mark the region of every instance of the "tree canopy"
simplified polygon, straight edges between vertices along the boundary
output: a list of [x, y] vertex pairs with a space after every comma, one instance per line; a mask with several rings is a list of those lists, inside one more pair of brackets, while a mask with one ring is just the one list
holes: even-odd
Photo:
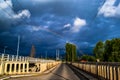
[[94, 50], [95, 57], [100, 59], [102, 61], [117, 62], [120, 62], [120, 39], [116, 38], [117, 39], [107, 40], [103, 43], [104, 42], [100, 41], [98, 42], [95, 47]]
[[87, 55], [83, 55], [82, 57], [81, 55], [81, 60], [90, 61], [91, 61], [95, 62], [96, 60], [94, 56]]
[[35, 57], [35, 47], [36, 46], [32, 45], [30, 56], [31, 57]]
[[66, 61], [72, 61], [72, 62], [76, 60], [77, 53], [76, 50], [76, 45], [74, 44], [68, 43], [67, 42], [65, 46], [66, 50]]

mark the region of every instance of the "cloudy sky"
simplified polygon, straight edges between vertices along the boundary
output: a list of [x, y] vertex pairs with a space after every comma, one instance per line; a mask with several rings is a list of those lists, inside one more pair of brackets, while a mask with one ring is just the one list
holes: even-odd
[[32, 44], [35, 46], [37, 55], [43, 55], [47, 51], [50, 55], [54, 54], [56, 49], [59, 48], [64, 48], [65, 42], [69, 42], [73, 43], [77, 45], [78, 52], [80, 52], [80, 54], [86, 53], [88, 54], [92, 53], [92, 50], [96, 43], [101, 40], [104, 41], [107, 39], [118, 38], [120, 37], [120, 0], [0, 0], [0, 52], [2, 53], [5, 45], [6, 46], [8, 47], [6, 49], [8, 54], [16, 54], [17, 40], [17, 36], [19, 35], [21, 36], [20, 43], [20, 55], [29, 55], [30, 53], [31, 48]]

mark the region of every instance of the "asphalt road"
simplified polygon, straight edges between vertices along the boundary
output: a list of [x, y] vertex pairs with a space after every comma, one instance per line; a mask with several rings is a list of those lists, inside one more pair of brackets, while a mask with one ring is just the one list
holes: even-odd
[[8, 79], [11, 80], [80, 80], [74, 73], [66, 64], [62, 63], [63, 64], [60, 64], [52, 71], [48, 74], [35, 76], [29, 77], [15, 78]]

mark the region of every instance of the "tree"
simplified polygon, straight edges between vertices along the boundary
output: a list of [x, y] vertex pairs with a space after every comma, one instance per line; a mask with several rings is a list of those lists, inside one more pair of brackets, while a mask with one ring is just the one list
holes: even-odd
[[104, 61], [117, 62], [119, 62], [120, 60], [119, 56], [120, 58], [120, 50], [119, 52], [120, 48], [120, 39], [113, 39], [111, 40], [106, 40], [105, 44], [105, 48]]
[[120, 39], [119, 38], [115, 38], [117, 39], [107, 40], [106, 39], [105, 43], [102, 43], [101, 41], [97, 43], [94, 49], [94, 53], [96, 57], [97, 58], [98, 58], [103, 61], [116, 62], [120, 62]]
[[111, 41], [110, 40], [106, 40], [105, 44], [104, 45], [104, 61], [111, 61], [110, 55], [111, 56], [112, 56], [112, 52]]
[[103, 60], [104, 50], [104, 45], [102, 41], [99, 41], [96, 45], [94, 49], [94, 53], [96, 58], [102, 60]]
[[94, 61], [95, 63], [96, 60], [94, 56], [84, 55], [82, 57], [81, 55], [81, 60], [92, 61], [93, 62]]
[[32, 46], [30, 56], [31, 57], [35, 57], [35, 48], [33, 44]]
[[111, 58], [112, 56], [112, 61], [120, 62], [120, 57], [119, 59], [120, 55], [120, 39], [115, 38], [117, 39], [112, 39], [111, 42], [112, 51], [111, 51], [112, 53]]
[[72, 62], [76, 60], [76, 45], [70, 43], [66, 43], [65, 47], [66, 49], [66, 61], [72, 61]]

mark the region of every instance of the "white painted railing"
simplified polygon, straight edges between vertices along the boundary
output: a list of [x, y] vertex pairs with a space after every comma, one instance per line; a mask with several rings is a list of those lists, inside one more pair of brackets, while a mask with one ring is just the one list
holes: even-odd
[[0, 62], [3, 61], [23, 61], [36, 62], [54, 62], [56, 60], [48, 60], [37, 58], [27, 57], [14, 55], [6, 54], [0, 54]]

